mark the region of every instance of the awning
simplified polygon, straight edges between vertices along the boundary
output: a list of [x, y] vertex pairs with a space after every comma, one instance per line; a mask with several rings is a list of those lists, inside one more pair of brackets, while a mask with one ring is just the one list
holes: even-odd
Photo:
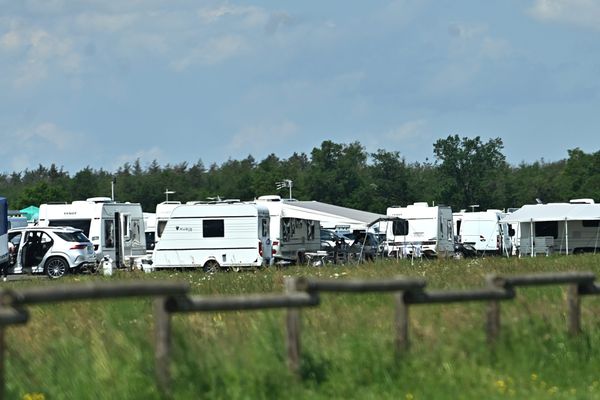
[[505, 223], [518, 223], [533, 222], [554, 221], [587, 220], [600, 220], [600, 204], [581, 204], [559, 203], [526, 205], [514, 212], [505, 216], [501, 221]]

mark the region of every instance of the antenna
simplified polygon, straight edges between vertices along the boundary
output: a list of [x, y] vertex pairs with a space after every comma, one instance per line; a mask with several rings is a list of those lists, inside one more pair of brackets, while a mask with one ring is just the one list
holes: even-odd
[[479, 208], [481, 206], [477, 204], [472, 204], [474, 205], [469, 205], [470, 209], [471, 207], [471, 212], [474, 212], [475, 208]]
[[165, 193], [166, 197], [166, 202], [170, 201], [169, 200], [169, 194], [174, 194], [177, 192], [175, 191], [170, 190], [167, 188], [164, 193]]
[[276, 182], [276, 188], [279, 190], [288, 187], [289, 189], [289, 199], [292, 199], [292, 191], [293, 181], [289, 179], [285, 179], [279, 182]]

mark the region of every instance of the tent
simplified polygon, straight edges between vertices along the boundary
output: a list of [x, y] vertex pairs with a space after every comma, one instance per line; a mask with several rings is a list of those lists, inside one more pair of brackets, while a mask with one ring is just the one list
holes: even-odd
[[532, 258], [535, 254], [536, 241], [541, 242], [542, 237], [546, 238], [553, 237], [552, 243], [548, 245], [563, 251], [567, 254], [576, 250], [596, 252], [600, 247], [600, 204], [590, 203], [551, 203], [547, 204], [526, 205], [512, 213], [505, 216], [501, 221], [510, 224], [519, 224], [522, 239], [527, 239], [528, 243], [521, 241], [521, 247], [530, 250]]
[[26, 217], [29, 222], [33, 222], [38, 220], [39, 218], [39, 207], [37, 207], [32, 205], [18, 211], [22, 214], [22, 215]]

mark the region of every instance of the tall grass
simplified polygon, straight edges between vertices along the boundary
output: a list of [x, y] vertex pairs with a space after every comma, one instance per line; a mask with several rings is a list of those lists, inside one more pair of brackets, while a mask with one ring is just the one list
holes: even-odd
[[[283, 317], [282, 310], [175, 315], [173, 319], [173, 398], [178, 399], [332, 399], [488, 399], [513, 398], [600, 399], [600, 299], [589, 297], [582, 300], [583, 334], [575, 339], [566, 335], [565, 292], [563, 287], [518, 288], [516, 300], [502, 303], [502, 328], [500, 341], [493, 349], [486, 345], [483, 327], [485, 303], [411, 306], [411, 350], [399, 360], [393, 353], [393, 303], [391, 294], [323, 294], [320, 307], [302, 310], [302, 355], [301, 378], [296, 380], [286, 368]], [[31, 320], [26, 326], [7, 328], [7, 399], [21, 399], [39, 392], [46, 399], [160, 399], [154, 380], [152, 300], [136, 299], [55, 304], [31, 307]], [[382, 278], [400, 275], [426, 278], [429, 288], [439, 289], [481, 287], [487, 273], [511, 274], [550, 271], [584, 270], [600, 273], [600, 256], [585, 256], [526, 259], [491, 258], [455, 261], [449, 260], [415, 262], [395, 261], [344, 267], [268, 269], [264, 271], [207, 275], [201, 272], [159, 272], [152, 274], [123, 273], [111, 278], [72, 276], [67, 281], [130, 279], [187, 280], [197, 295], [283, 292], [283, 282], [286, 275], [307, 275], [341, 279], [352, 278]], [[29, 283], [13, 282], [10, 287], [22, 287]], [[50, 281], [36, 281], [37, 285], [53, 285]]]

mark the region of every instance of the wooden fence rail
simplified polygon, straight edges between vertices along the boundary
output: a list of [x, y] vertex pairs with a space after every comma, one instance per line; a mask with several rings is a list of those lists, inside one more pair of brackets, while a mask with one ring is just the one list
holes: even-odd
[[596, 276], [590, 272], [564, 272], [516, 275], [490, 275], [486, 277], [486, 287], [460, 290], [426, 290], [426, 281], [420, 278], [400, 277], [384, 280], [332, 280], [286, 277], [284, 294], [256, 294], [236, 296], [189, 296], [189, 284], [182, 282], [105, 282], [0, 290], [0, 400], [4, 399], [4, 358], [5, 348], [4, 331], [7, 326], [26, 323], [30, 317], [24, 306], [67, 301], [109, 299], [143, 296], [155, 297], [154, 306], [155, 328], [155, 369], [157, 385], [167, 396], [170, 392], [171, 334], [171, 315], [180, 313], [277, 309], [286, 309], [286, 346], [289, 369], [298, 375], [300, 364], [300, 308], [319, 306], [321, 293], [352, 293], [389, 292], [393, 294], [394, 304], [395, 351], [400, 355], [409, 348], [409, 307], [416, 305], [479, 301], [487, 302], [485, 327], [488, 341], [494, 344], [500, 332], [500, 302], [516, 298], [516, 287], [547, 285], [567, 285], [567, 331], [575, 335], [581, 331], [580, 322], [581, 295], [600, 295], [600, 286], [595, 283]]

